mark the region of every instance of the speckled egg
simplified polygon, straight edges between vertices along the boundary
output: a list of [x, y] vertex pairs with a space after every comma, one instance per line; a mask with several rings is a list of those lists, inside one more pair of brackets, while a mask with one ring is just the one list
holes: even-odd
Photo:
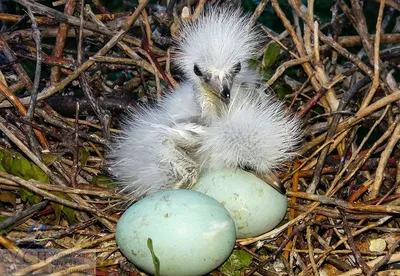
[[118, 222], [116, 230], [116, 240], [119, 247], [124, 256], [139, 268], [148, 273], [155, 274], [157, 266], [154, 260], [158, 259], [160, 275], [182, 276], [201, 275], [207, 274], [222, 264], [229, 256], [235, 244], [236, 236], [235, 225], [228, 211], [216, 200], [204, 194], [189, 190], [167, 190], [152, 194], [132, 205], [122, 216]]
[[224, 169], [220, 170], [205, 172], [201, 174], [198, 182], [194, 185], [193, 190], [199, 191], [212, 197], [219, 201], [230, 213], [236, 225], [237, 238], [247, 238], [257, 236], [267, 232], [276, 227], [285, 216], [287, 207], [287, 197], [283, 195], [259, 178], [253, 174], [239, 169]]

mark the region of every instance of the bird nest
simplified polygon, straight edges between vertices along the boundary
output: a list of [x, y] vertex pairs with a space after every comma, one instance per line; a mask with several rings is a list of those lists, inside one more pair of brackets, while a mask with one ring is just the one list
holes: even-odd
[[[1, 248], [1, 266], [7, 274], [23, 275], [38, 272], [54, 275], [66, 275], [78, 270], [90, 273], [143, 275], [121, 255], [115, 242], [115, 224], [126, 208], [128, 200], [118, 190], [108, 172], [104, 153], [114, 134], [121, 133], [117, 118], [128, 109], [158, 101], [167, 88], [176, 88], [180, 73], [170, 66], [172, 40], [177, 34], [177, 20], [196, 20], [207, 1], [184, 1], [166, 6], [140, 1], [138, 5], [124, 3], [124, 12], [112, 13], [112, 4], [106, 7], [98, 0], [84, 6], [78, 0], [35, 2], [31, 0], [12, 0], [0, 17], [3, 23], [0, 38], [2, 64], [0, 74], [0, 129], [2, 133], [0, 156]], [[314, 2], [263, 0], [256, 5], [252, 2], [244, 1], [253, 21], [264, 35], [263, 48], [250, 64], [264, 77], [265, 82], [303, 123], [304, 137], [298, 156], [277, 172], [287, 191], [289, 205], [285, 219], [276, 229], [257, 237], [237, 241], [235, 249], [228, 261], [210, 275], [399, 275], [399, 221], [400, 169], [398, 160], [400, 132], [398, 73], [399, 49], [399, 6], [396, 1], [367, 1], [351, 0], [349, 5], [342, 1]]]

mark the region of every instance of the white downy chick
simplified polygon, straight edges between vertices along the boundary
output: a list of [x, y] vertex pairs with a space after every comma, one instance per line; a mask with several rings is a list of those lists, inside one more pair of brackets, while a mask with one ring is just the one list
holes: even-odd
[[[208, 123], [217, 117], [217, 112], [223, 102], [226, 104], [230, 96], [231, 90], [238, 86], [258, 84], [260, 78], [257, 73], [248, 68], [248, 62], [256, 53], [259, 46], [260, 35], [251, 24], [248, 16], [244, 15], [240, 9], [227, 7], [225, 8], [217, 8], [211, 9], [191, 24], [184, 24], [180, 36], [180, 40], [177, 47], [178, 53], [175, 62], [187, 78], [187, 82], [193, 86], [192, 91], [200, 109], [200, 116]], [[179, 110], [179, 106], [171, 107]]]
[[156, 108], [143, 108], [138, 112], [130, 114], [124, 121], [124, 134], [117, 138], [109, 157], [114, 161], [114, 171], [125, 191], [132, 196], [139, 196], [168, 188], [190, 188], [197, 180], [201, 169], [207, 170], [228, 167], [233, 168], [240, 167], [252, 170], [258, 173], [267, 173], [289, 159], [298, 140], [299, 127], [297, 121], [285, 115], [282, 105], [264, 93], [258, 82], [260, 76], [248, 68], [248, 60], [256, 54], [259, 36], [250, 23], [249, 18], [237, 9], [227, 8], [223, 9], [211, 8], [195, 22], [183, 24], [175, 61], [187, 78], [176, 91], [166, 96]]
[[274, 97], [264, 92], [266, 87], [249, 86], [251, 87], [238, 87], [232, 90], [232, 96], [228, 105], [221, 110], [219, 115], [207, 129], [200, 136], [201, 138], [200, 147], [197, 153], [202, 166], [202, 170], [214, 170], [224, 168], [238, 168], [247, 169], [261, 176], [267, 177], [271, 170], [281, 168], [283, 163], [291, 159], [295, 154], [299, 143], [301, 139], [300, 123], [295, 117], [287, 114], [282, 102], [276, 101]]

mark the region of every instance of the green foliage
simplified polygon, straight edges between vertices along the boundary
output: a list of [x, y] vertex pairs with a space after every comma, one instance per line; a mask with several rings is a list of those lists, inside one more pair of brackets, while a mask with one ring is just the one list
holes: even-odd
[[276, 93], [279, 99], [284, 100], [286, 96], [287, 95], [291, 94], [293, 91], [290, 85], [286, 84], [287, 83], [282, 83], [278, 82], [275, 86], [274, 84], [274, 91], [276, 91]]
[[8, 173], [20, 177], [25, 180], [33, 179], [45, 183], [49, 183], [49, 179], [47, 175], [36, 165], [32, 163], [20, 154], [15, 152], [11, 152], [3, 149], [4, 150], [0, 150], [0, 171]]
[[240, 276], [242, 271], [245, 269], [249, 268], [253, 258], [250, 254], [245, 251], [241, 250], [234, 250], [230, 257], [228, 259], [218, 270], [222, 273], [227, 276]]
[[[44, 183], [50, 183], [49, 177], [36, 165], [18, 153], [2, 149], [0, 152], [0, 171], [8, 173], [19, 177], [25, 180], [29, 180], [32, 179]], [[71, 224], [75, 221], [75, 211], [68, 207], [55, 203], [51, 203], [55, 212], [56, 218], [56, 224], [59, 224], [61, 213], [64, 213], [68, 219]], [[20, 197], [23, 202], [28, 202], [31, 204], [36, 204], [42, 201], [42, 197], [26, 189], [22, 188], [20, 191]], [[61, 198], [71, 200], [68, 196], [63, 193], [59, 192], [52, 192]], [[50, 158], [50, 156], [47, 156], [48, 161], [52, 163], [55, 159], [55, 157]], [[1, 197], [0, 199], [1, 202], [5, 202]]]
[[102, 175], [96, 175], [98, 176], [94, 176], [91, 182], [92, 185], [95, 185], [108, 188], [116, 188], [115, 182], [112, 179], [112, 178]]
[[154, 251], [152, 240], [153, 239], [149, 238], [147, 240], [147, 246], [149, 249], [151, 253], [152, 258], [155, 269], [155, 276], [159, 276], [160, 274], [160, 262]]
[[262, 64], [263, 66], [268, 68], [275, 64], [280, 52], [280, 47], [277, 43], [273, 42], [270, 42], [264, 54]]
[[[60, 222], [62, 212], [63, 213], [65, 214], [68, 219], [69, 223], [72, 224], [76, 221], [75, 210], [74, 210], [69, 207], [56, 203], [51, 202], [51, 204], [55, 213], [56, 219], [55, 223], [57, 226]], [[60, 192], [54, 192], [52, 193], [63, 199], [67, 200], [72, 201], [72, 200], [69, 196], [64, 193]]]

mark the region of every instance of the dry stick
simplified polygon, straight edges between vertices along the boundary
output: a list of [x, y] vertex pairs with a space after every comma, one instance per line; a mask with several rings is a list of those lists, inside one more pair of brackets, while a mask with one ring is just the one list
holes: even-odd
[[[31, 19], [32, 25], [32, 37], [35, 42], [36, 46], [36, 65], [33, 86], [31, 92], [31, 99], [26, 116], [24, 117], [30, 122], [32, 122], [34, 117], [34, 113], [37, 102], [38, 89], [39, 89], [41, 73], [42, 63], [42, 57], [41, 36], [38, 27], [33, 14], [30, 8], [27, 8], [27, 13]], [[31, 124], [28, 125], [29, 136], [28, 134], [29, 142], [31, 147], [39, 158], [41, 158], [41, 154], [39, 146], [36, 141], [34, 137], [34, 132], [33, 128]]]
[[[90, 185], [90, 189], [75, 188], [67, 187], [63, 187], [52, 185], [34, 180], [29, 180], [30, 184], [42, 190], [53, 191], [64, 192], [62, 193], [68, 194], [72, 193], [75, 194], [88, 195], [92, 195], [105, 198], [114, 198], [118, 199], [122, 201], [126, 199], [123, 195], [106, 190], [100, 189]], [[2, 181], [2, 184], [4, 184], [7, 186], [14, 187], [18, 187], [20, 186], [16, 183], [11, 181], [12, 182], [6, 182]]]
[[[30, 0], [12, 0], [15, 2], [27, 7], [29, 6], [32, 10], [34, 12], [45, 15], [48, 17], [52, 18], [58, 22], [62, 23], [66, 23], [75, 26], [80, 26], [80, 22], [79, 18], [73, 16], [69, 16], [63, 13], [56, 10], [34, 1]], [[90, 22], [84, 21], [84, 28], [107, 36], [112, 37], [115, 35], [115, 31], [110, 31], [109, 29], [102, 27]], [[136, 46], [140, 46], [141, 44], [140, 40], [136, 38], [129, 36], [125, 36], [122, 40]], [[152, 51], [158, 54], [163, 55], [166, 53], [164, 51], [156, 47], [152, 46]], [[139, 16], [142, 10], [142, 5], [138, 5], [138, 6], [134, 13], [128, 16], [132, 16], [139, 8]]]
[[[352, 155], [348, 161], [344, 166], [340, 172], [336, 174], [335, 178], [332, 182], [331, 187], [334, 187], [340, 181], [345, 183], [347, 183], [345, 182], [351, 178], [346, 177], [344, 180], [342, 176], [348, 171], [348, 170], [353, 161], [354, 161], [359, 154], [365, 144], [375, 129], [380, 123], [384, 118], [390, 107], [388, 104], [385, 109], [381, 116], [374, 124], [370, 129], [366, 136], [363, 139], [356, 151], [354, 151]], [[376, 143], [370, 148], [369, 152], [372, 154], [374, 150], [374, 149], [380, 144]], [[358, 171], [358, 169], [354, 167], [358, 167], [353, 165], [353, 167], [350, 171], [353, 173], [357, 171]], [[360, 169], [363, 164], [363, 162], [360, 163], [362, 164], [358, 164], [358, 165]], [[364, 158], [365, 162], [368, 159]], [[368, 153], [366, 154], [369, 157]]]
[[[21, 102], [18, 97], [14, 96], [7, 86], [0, 81], [0, 91], [7, 99], [10, 103], [15, 106], [22, 116], [26, 116], [27, 115], [27, 111], [25, 107]], [[46, 138], [40, 131], [36, 130], [34, 130], [35, 134], [43, 147], [48, 149], [48, 142]]]
[[376, 171], [375, 179], [370, 191], [370, 199], [378, 197], [380, 188], [382, 184], [384, 175], [384, 171], [386, 167], [388, 160], [389, 159], [392, 152], [397, 143], [400, 139], [400, 122], [397, 122], [397, 123], [396, 127], [391, 136], [386, 146], [385, 150], [381, 153], [381, 157], [377, 168]]
[[[366, 117], [370, 115], [377, 110], [380, 109], [393, 102], [400, 100], [400, 90], [393, 93], [378, 100], [364, 109], [358, 111], [355, 115], [340, 123], [337, 128], [338, 132], [342, 131], [356, 124]], [[303, 154], [315, 146], [319, 144], [325, 140], [326, 134], [321, 134], [320, 136], [316, 137], [302, 148], [299, 154]]]
[[[122, 49], [129, 57], [133, 61], [138, 61], [136, 62], [127, 62], [127, 64], [134, 64], [144, 68], [146, 70], [155, 75], [156, 80], [158, 85], [160, 76], [168, 83], [169, 87], [178, 87], [177, 82], [173, 79], [171, 75], [167, 76], [157, 61], [152, 51], [151, 45], [147, 44], [148, 45], [143, 45], [143, 40], [141, 46], [145, 48], [146, 46], [151, 55], [146, 52], [144, 55], [147, 57], [151, 64], [145, 61], [137, 54], [126, 44], [123, 41], [118, 42], [118, 47]], [[96, 22], [103, 27], [106, 28], [106, 27], [101, 21], [97, 20], [95, 16], [88, 6], [86, 9], [87, 14], [92, 17], [92, 20]], [[89, 57], [94, 59], [98, 57]], [[143, 49], [138, 49], [139, 52]], [[122, 58], [123, 59], [119, 61], [127, 60]], [[117, 60], [114, 62], [119, 63]], [[158, 94], [160, 94], [158, 90]]]
[[[285, 50], [293, 57], [297, 59], [301, 58], [298, 55], [292, 51], [279, 40], [283, 38], [280, 38], [282, 34], [277, 38], [272, 34], [271, 33], [266, 27], [261, 25], [261, 28], [267, 35], [269, 37], [276, 42], [279, 46]], [[282, 32], [285, 33], [287, 33], [287, 31]]]
[[392, 245], [384, 257], [377, 263], [373, 266], [370, 272], [365, 276], [371, 276], [375, 275], [376, 271], [382, 266], [386, 264], [387, 264], [394, 252], [396, 250], [400, 243], [400, 239], [396, 239], [398, 240], [394, 243]]
[[[300, 58], [304, 58], [306, 55], [305, 51], [301, 42], [292, 26], [290, 22], [285, 15], [279, 5], [277, 0], [271, 0], [272, 6], [291, 36], [294, 43], [299, 54]], [[326, 92], [330, 92], [326, 96], [326, 100], [323, 100], [322, 103], [325, 109], [328, 111], [336, 105], [336, 96], [333, 91], [334, 90], [330, 89]], [[307, 75], [309, 76], [313, 75], [313, 70], [309, 62], [307, 62], [302, 64], [302, 66]], [[316, 77], [311, 77], [311, 82], [313, 86], [315, 91], [320, 91], [322, 85], [318, 81]]]
[[0, 177], [13, 181], [23, 187], [45, 198], [57, 203], [70, 207], [74, 209], [81, 210], [91, 213], [93, 213], [99, 216], [103, 217], [108, 218], [108, 216], [99, 211], [92, 207], [83, 206], [83, 205], [63, 199], [51, 193], [38, 188], [36, 186], [32, 185], [30, 181], [27, 181], [15, 176], [6, 173], [0, 172]]
[[[280, 245], [273, 253], [273, 257], [277, 256], [280, 252], [284, 250], [284, 248], [289, 241], [300, 232], [304, 230], [306, 227], [311, 225], [312, 223], [313, 222], [309, 220], [301, 224], [297, 225], [293, 232], [285, 238], [285, 239]], [[254, 267], [247, 273], [246, 272], [245, 276], [250, 276], [252, 275], [261, 268], [265, 266], [270, 260], [270, 258], [267, 258], [267, 259], [260, 263]]]
[[200, 16], [200, 15], [203, 11], [204, 10], [204, 6], [207, 0], [199, 0], [197, 4], [196, 5], [195, 9], [190, 19], [192, 23], [193, 22]]
[[[26, 146], [10, 131], [7, 128], [1, 121], [0, 123], [0, 129], [19, 149], [39, 167], [45, 173], [58, 185], [63, 186], [67, 186], [62, 179], [55, 174]], [[79, 195], [72, 194], [70, 197], [79, 204], [77, 209], [85, 208], [85, 211], [90, 210], [88, 211], [95, 214], [93, 215], [99, 216], [102, 223], [111, 230], [115, 230], [115, 226], [108, 221], [109, 220], [104, 219], [105, 215], [101, 216], [99, 212], [95, 207], [91, 206], [84, 201]], [[77, 208], [75, 204], [74, 206], [73, 208]], [[0, 119], [2, 119], [1, 115]], [[72, 203], [70, 204], [74, 204], [76, 203]], [[29, 184], [28, 187], [29, 190]]]
[[13, 275], [24, 275], [30, 272], [32, 272], [41, 268], [53, 262], [66, 256], [79, 251], [83, 249], [95, 246], [106, 241], [107, 241], [111, 240], [115, 238], [115, 234], [109, 234], [105, 236], [96, 240], [92, 241], [85, 242], [77, 246], [67, 249], [64, 250], [59, 253], [58, 253], [43, 261], [34, 264], [28, 267], [19, 270]]
[[[326, 134], [326, 141], [331, 139], [335, 135], [337, 127], [341, 118], [341, 113], [346, 107], [348, 103], [361, 88], [365, 86], [369, 81], [369, 77], [365, 77], [355, 84], [343, 95], [341, 99], [337, 111], [340, 112], [334, 114], [332, 122]], [[330, 149], [329, 147], [325, 147], [321, 152], [318, 158], [313, 179], [311, 183], [307, 189], [307, 193], [314, 194], [318, 185], [320, 181], [323, 167], [325, 163], [325, 160], [328, 154]]]
[[[79, 80], [83, 91], [90, 105], [97, 116], [102, 126], [102, 134], [105, 139], [108, 140], [110, 139], [110, 133], [109, 129], [111, 118], [110, 114], [103, 108], [101, 106], [96, 98], [93, 93], [86, 76], [85, 71], [79, 76]], [[84, 1], [81, 1], [81, 6], [80, 13], [81, 24], [79, 28], [79, 34], [77, 50], [78, 50], [78, 64], [83, 64], [83, 27], [84, 5]]]
[[374, 212], [378, 213], [399, 214], [400, 212], [400, 206], [390, 205], [373, 205], [358, 203], [350, 203], [346, 201], [334, 198], [327, 196], [318, 195], [314, 195], [303, 192], [295, 192], [287, 191], [287, 195], [314, 201], [328, 205], [332, 205], [344, 208], [351, 210], [363, 212]]
[[[12, 66], [15, 71], [18, 75], [24, 82], [27, 90], [30, 91], [32, 90], [32, 82], [22, 66], [17, 60], [18, 60], [12, 50], [7, 43], [3, 37], [3, 34], [0, 34], [0, 47], [3, 53], [7, 58], [8, 60], [12, 62]], [[32, 30], [29, 30], [29, 33], [31, 37], [32, 35]]]
[[[6, 237], [2, 235], [0, 235], [0, 245], [5, 248], [12, 251], [12, 256], [18, 256], [25, 264], [28, 263], [36, 263], [41, 260], [39, 259], [34, 255], [36, 254], [26, 254], [28, 253], [24, 250], [22, 250], [12, 242]], [[11, 257], [11, 253], [10, 251], [10, 255]]]
[[40, 32], [38, 28], [37, 23], [30, 8], [27, 8], [27, 10], [28, 14], [31, 19], [32, 23], [32, 36], [35, 42], [36, 46], [36, 55], [37, 53], [36, 60], [36, 64], [34, 81], [33, 86], [31, 92], [31, 99], [27, 113], [26, 118], [27, 120], [32, 121], [33, 119], [35, 107], [36, 107], [38, 90], [39, 89], [41, 73], [42, 63], [42, 56], [41, 37]]
[[[0, 123], [0, 129], [21, 151], [31, 160], [46, 174], [54, 181], [59, 185], [63, 185], [64, 184], [62, 180], [61, 180], [55, 175], [53, 173], [32, 151], [27, 147], [1, 122]], [[0, 116], [0, 119], [4, 119]], [[1, 87], [1, 83], [0, 81], [0, 85]]]
[[[292, 181], [292, 185], [291, 190], [295, 192], [297, 192], [299, 187], [299, 172], [296, 172], [293, 176]], [[289, 221], [295, 218], [295, 209], [290, 207], [288, 219]], [[293, 231], [293, 227], [289, 227], [287, 231], [287, 236], [290, 236]], [[290, 249], [290, 248], [295, 245], [290, 242], [292, 241], [288, 241], [287, 246], [286, 244], [285, 248]], [[291, 204], [295, 205], [297, 199], [294, 197], [293, 196], [290, 200], [290, 204]], [[284, 256], [287, 260], [290, 252], [286, 251], [288, 252], [284, 252]], [[295, 169], [299, 164], [296, 162], [294, 165]]]
[[[310, 55], [314, 53], [312, 49], [311, 40], [311, 32], [310, 27], [306, 24], [304, 24], [304, 41], [305, 49], [308, 55]], [[314, 21], [313, 19], [314, 17], [314, 0], [308, 0], [307, 3], [307, 15], [309, 20]], [[316, 44], [319, 42], [315, 41], [313, 42]]]
[[340, 0], [340, 6], [344, 8], [343, 10], [347, 16], [354, 27], [355, 27], [361, 38], [363, 46], [371, 63], [374, 59], [373, 52], [373, 44], [371, 38], [369, 34], [365, 16], [364, 17], [363, 9], [360, 4], [359, 0], [350, 0], [351, 4], [351, 9], [349, 9], [343, 0]]
[[351, 230], [347, 219], [346, 212], [342, 209], [344, 208], [338, 208], [338, 209], [342, 216], [343, 228], [347, 236], [347, 241], [359, 266], [363, 272], [364, 274], [368, 274], [370, 271], [370, 269], [363, 258], [362, 257], [360, 251], [356, 245], [355, 244], [354, 238], [351, 232]]
[[379, 55], [380, 37], [382, 20], [383, 12], [385, 5], [385, 0], [381, 0], [376, 27], [376, 34], [374, 42], [374, 51], [373, 55], [374, 61], [374, 76], [371, 89], [370, 90], [364, 100], [361, 104], [360, 109], [361, 109], [367, 106], [371, 102], [374, 95], [379, 85], [380, 69], [381, 62], [380, 61]]
[[[360, 275], [360, 273], [362, 273], [361, 269], [357, 268], [358, 269], [353, 269], [344, 273], [337, 275], [338, 276], [353, 276]], [[395, 263], [400, 261], [400, 253], [396, 253], [391, 256], [386, 263]], [[377, 258], [369, 262], [367, 262], [367, 265], [372, 266], [373, 266], [380, 262], [381, 261], [387, 257], [384, 256], [380, 256], [382, 257], [377, 257]]]
[[299, 65], [312, 60], [313, 56], [314, 55], [310, 55], [303, 58], [300, 58], [287, 61], [280, 65], [276, 70], [273, 76], [268, 80], [266, 84], [267, 86], [271, 86], [285, 71], [287, 69], [291, 67]]
[[[51, 86], [42, 90], [38, 96], [38, 100], [44, 99], [52, 95], [65, 87], [82, 73], [94, 64], [94, 60], [88, 60], [80, 66], [70, 75], [58, 83]], [[145, 7], [149, 0], [146, 0], [144, 3], [140, 4], [133, 14], [129, 18], [124, 26], [123, 30], [117, 32], [104, 47], [97, 52], [94, 56], [102, 56], [104, 55], [121, 40], [126, 33]], [[40, 9], [35, 8], [34, 9], [35, 5], [40, 6], [42, 5], [38, 3], [32, 3], [26, 0], [14, 0], [14, 1], [23, 5], [25, 4], [33, 10], [40, 12]], [[22, 104], [27, 104], [31, 97], [27, 97], [20, 100]], [[2, 103], [0, 107], [5, 107], [10, 106]], [[97, 29], [102, 27], [96, 25]], [[66, 15], [60, 13], [64, 16]], [[80, 19], [79, 22], [80, 25]]]
[[[289, 174], [283, 178], [281, 182], [283, 183], [284, 182], [296, 172], [305, 167], [306, 170], [308, 170], [316, 165], [316, 161], [314, 158], [318, 153], [328, 145], [330, 145], [330, 152], [333, 151], [346, 136], [350, 131], [350, 129], [347, 129], [342, 132], [338, 132], [332, 139], [327, 141], [323, 144], [309, 156], [306, 159], [297, 169], [295, 169]], [[305, 165], [308, 164], [308, 166]]]
[[[346, 47], [354, 47], [359, 45], [362, 43], [361, 40], [360, 36], [342, 36], [338, 38], [338, 42], [341, 46]], [[380, 34], [380, 44], [398, 44], [400, 41], [400, 34], [396, 33], [388, 33], [384, 34]], [[375, 40], [377, 35], [373, 34], [372, 33], [371, 38]]]
[[242, 245], [246, 245], [262, 240], [270, 239], [275, 238], [278, 236], [289, 227], [293, 226], [296, 223], [302, 220], [306, 217], [318, 207], [319, 203], [310, 204], [308, 210], [303, 213], [292, 220], [277, 228], [269, 232], [264, 234], [257, 237], [244, 239], [239, 240], [239, 241]]
[[[151, 27], [149, 22], [149, 18], [147, 13], [145, 9], [144, 9], [141, 14], [141, 21], [145, 28], [146, 37], [147, 37], [149, 44], [149, 45], [153, 45], [152, 36], [152, 32]], [[139, 4], [143, 2], [143, 0], [139, 0]]]
[[[385, 216], [377, 221], [370, 224], [362, 228], [351, 233], [353, 235], [351, 236], [356, 236], [367, 231], [367, 230], [375, 228], [377, 226], [381, 225], [387, 221], [392, 217], [390, 216]], [[339, 246], [347, 241], [347, 237], [348, 236], [344, 237], [340, 240], [334, 245], [330, 249], [323, 252], [318, 263], [321, 265], [324, 261], [328, 254], [334, 251]], [[307, 268], [300, 273], [300, 275], [309, 275], [305, 273], [309, 270], [310, 270], [310, 266], [307, 267]]]
[[[369, 67], [364, 63], [361, 60], [361, 59], [354, 55], [344, 48], [339, 44], [332, 39], [328, 37], [320, 31], [319, 32], [319, 37], [321, 41], [330, 46], [334, 49], [340, 54], [347, 59], [354, 63], [360, 69], [365, 73], [372, 78], [373, 77], [373, 73]], [[309, 21], [306, 15], [301, 11], [299, 7], [294, 1], [295, 0], [289, 0], [289, 3], [291, 6], [304, 22], [312, 29], [313, 23], [313, 21]]]
[[251, 25], [255, 25], [257, 21], [261, 14], [264, 10], [269, 1], [270, 0], [261, 0], [254, 12], [250, 19], [250, 23]]
[[[72, 272], [76, 272], [81, 271], [87, 272], [91, 270], [94, 271], [98, 270], [99, 272], [99, 268], [110, 266], [115, 266], [121, 263], [121, 260], [117, 259], [109, 259], [111, 260], [103, 261], [99, 262], [99, 261], [95, 262], [91, 262], [86, 264], [76, 265], [63, 270], [58, 271], [47, 275], [50, 276], [56, 276], [71, 275]], [[80, 273], [75, 273], [78, 274]]]
[[314, 274], [314, 276], [318, 276], [319, 275], [317, 266], [316, 265], [313, 252], [312, 251], [313, 248], [311, 240], [311, 229], [309, 225], [306, 230], [306, 237], [307, 241], [308, 253], [310, 261], [311, 266]]
[[[133, 13], [129, 12], [125, 12], [113, 14], [112, 15], [108, 12], [104, 12], [100, 11], [101, 12], [100, 14], [96, 14], [96, 17], [100, 20], [104, 21], [109, 22], [122, 17], [128, 16]], [[23, 16], [19, 15], [11, 14], [0, 13], [0, 20], [5, 21], [13, 22], [16, 23], [22, 20]], [[48, 17], [38, 16], [34, 17], [38, 23], [42, 25], [54, 25], [58, 24], [58, 22]]]
[[46, 200], [34, 205], [27, 209], [20, 211], [15, 212], [11, 217], [9, 217], [1, 222], [0, 223], [0, 230], [3, 230], [9, 227], [14, 224], [14, 223], [19, 222], [44, 208], [47, 205], [48, 201]]
[[395, 127], [399, 122], [400, 118], [396, 118], [395, 123], [390, 126], [385, 132], [372, 146], [367, 152], [352, 169], [344, 179], [339, 178], [340, 182], [337, 182], [337, 185], [332, 185], [328, 191], [326, 195], [332, 196], [333, 195], [343, 187], [348, 181], [354, 177], [354, 176], [375, 151], [377, 147], [381, 144], [387, 139], [388, 139], [393, 132]]
[[103, 4], [99, 1], [101, 0], [92, 0], [92, 1], [95, 5], [98, 10], [102, 13], [107, 15], [111, 13], [103, 6]]
[[79, 164], [79, 125], [78, 121], [79, 117], [79, 102], [76, 102], [75, 125], [74, 123], [74, 127], [75, 131], [74, 137], [74, 141], [73, 160], [73, 164], [71, 170], [71, 181], [72, 187], [76, 188], [77, 184], [77, 179], [79, 172], [80, 169]]
[[[63, 23], [61, 24], [60, 24], [54, 47], [52, 54], [52, 56], [59, 58], [61, 58], [63, 53], [64, 48], [69, 26], [68, 24]], [[50, 83], [53, 84], [60, 80], [60, 67], [56, 66], [51, 67]], [[65, 6], [64, 9], [64, 13], [67, 15], [72, 15], [75, 9], [76, 1], [77, 0], [66, 0]]]

